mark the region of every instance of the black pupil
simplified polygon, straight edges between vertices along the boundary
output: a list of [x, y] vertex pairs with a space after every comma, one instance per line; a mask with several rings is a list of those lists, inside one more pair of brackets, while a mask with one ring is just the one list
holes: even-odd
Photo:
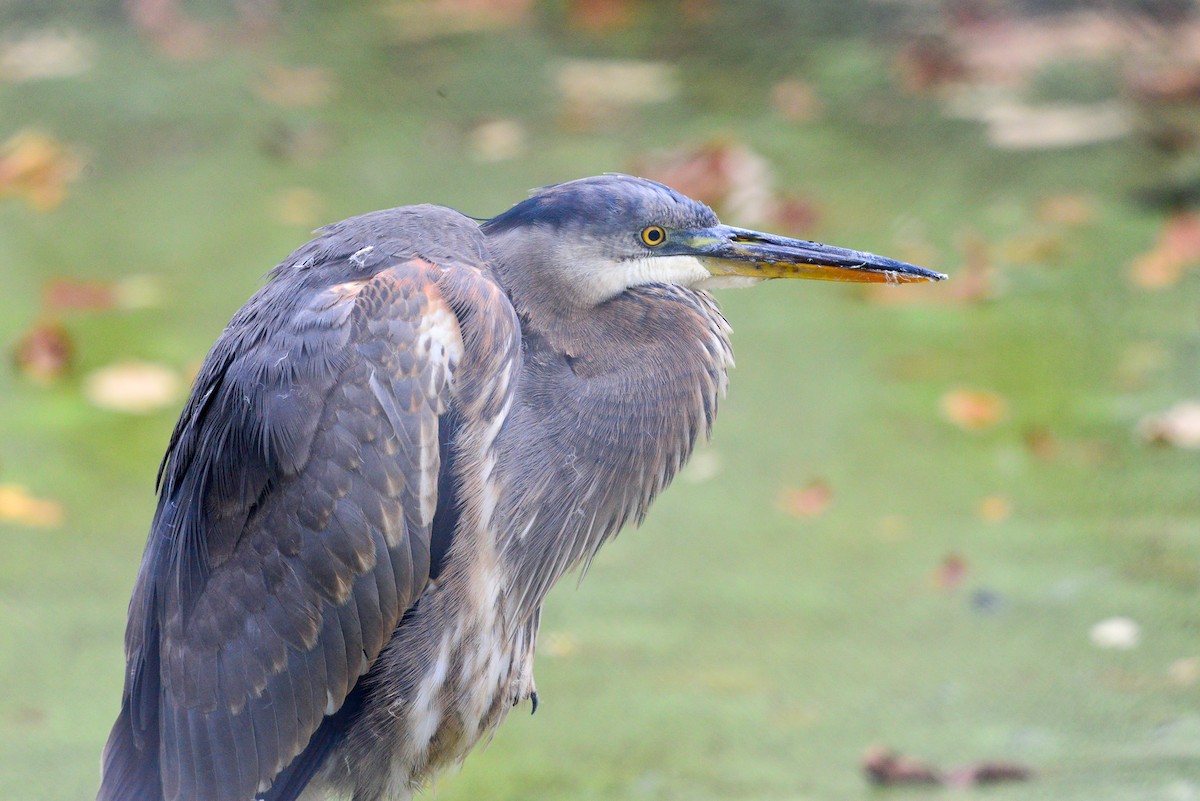
[[661, 240], [662, 234], [661, 230], [655, 228], [647, 229], [646, 236], [647, 241], [651, 243], [657, 243]]

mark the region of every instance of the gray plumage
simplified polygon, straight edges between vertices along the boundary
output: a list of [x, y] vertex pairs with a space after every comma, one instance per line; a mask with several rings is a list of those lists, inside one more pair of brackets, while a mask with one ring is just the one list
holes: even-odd
[[160, 500], [128, 613], [126, 678], [121, 710], [105, 750], [99, 801], [288, 801], [339, 793], [361, 801], [408, 798], [439, 768], [458, 760], [499, 724], [511, 706], [535, 695], [532, 668], [541, 603], [559, 576], [586, 561], [628, 521], [639, 521], [711, 426], [732, 360], [726, 324], [705, 285], [798, 275], [828, 264], [842, 280], [927, 280], [938, 275], [883, 258], [721, 226], [710, 209], [659, 184], [623, 176], [603, 176], [547, 188], [483, 225], [449, 209], [421, 205], [376, 212], [331, 225], [273, 270], [267, 283], [235, 316], [207, 356], [160, 469]]

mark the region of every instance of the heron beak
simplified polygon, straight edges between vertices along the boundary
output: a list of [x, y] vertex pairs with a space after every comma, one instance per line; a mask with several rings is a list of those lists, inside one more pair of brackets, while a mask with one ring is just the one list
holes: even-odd
[[937, 281], [947, 278], [945, 274], [873, 254], [729, 226], [720, 225], [711, 228], [686, 232], [678, 244], [691, 254], [696, 256], [715, 277], [738, 276], [761, 279], [794, 278], [849, 282], [888, 283], [892, 284]]

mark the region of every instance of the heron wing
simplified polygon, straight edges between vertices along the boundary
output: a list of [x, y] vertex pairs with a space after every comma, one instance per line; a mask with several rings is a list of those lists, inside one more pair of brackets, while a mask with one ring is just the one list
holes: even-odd
[[106, 749], [100, 799], [152, 798], [248, 801], [301, 752], [326, 715], [337, 711], [430, 579], [430, 539], [439, 475], [439, 418], [446, 410], [463, 344], [456, 313], [436, 286], [441, 268], [415, 258], [346, 283], [272, 292], [273, 281], [235, 317], [207, 359], [164, 461], [160, 502], [130, 609], [126, 648], [129, 661], [121, 714]]

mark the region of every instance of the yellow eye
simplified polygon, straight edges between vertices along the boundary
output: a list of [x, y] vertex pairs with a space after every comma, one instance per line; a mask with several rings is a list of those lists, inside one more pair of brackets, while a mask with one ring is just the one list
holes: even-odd
[[640, 236], [642, 243], [649, 247], [657, 247], [666, 242], [666, 232], [662, 227], [653, 225], [645, 228], [641, 232]]

